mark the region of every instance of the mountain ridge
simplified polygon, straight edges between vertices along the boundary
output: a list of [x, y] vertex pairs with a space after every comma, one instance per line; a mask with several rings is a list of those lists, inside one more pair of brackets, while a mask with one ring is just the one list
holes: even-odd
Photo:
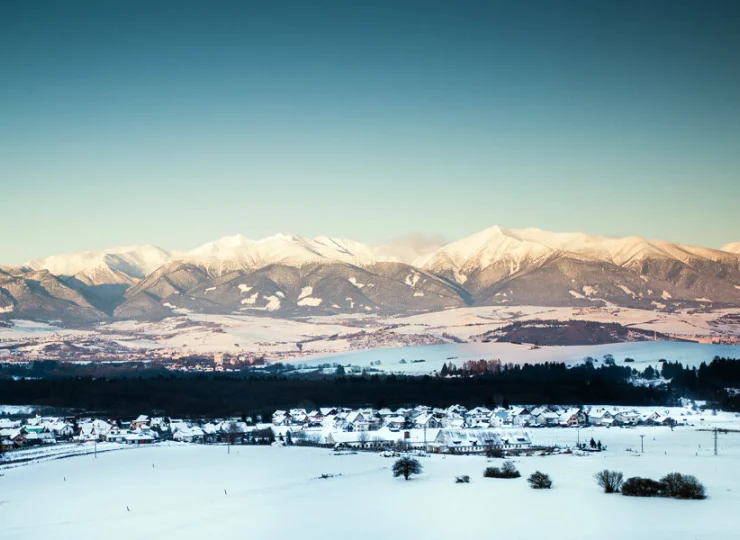
[[514, 229], [495, 226], [440, 246], [440, 242], [415, 240], [412, 247], [386, 245], [372, 246], [344, 238], [321, 236], [314, 238], [279, 233], [257, 241], [238, 235], [224, 237], [184, 253], [170, 252], [154, 246], [130, 246], [47, 257], [29, 262], [25, 267], [0, 267], [0, 317], [51, 316], [62, 319], [160, 318], [183, 310], [222, 313], [262, 313], [289, 317], [333, 313], [414, 313], [472, 305], [548, 305], [591, 306], [611, 304], [649, 309], [690, 309], [740, 305], [740, 244], [730, 244], [719, 250], [636, 237], [607, 237], [580, 233], [556, 233], [534, 228]]

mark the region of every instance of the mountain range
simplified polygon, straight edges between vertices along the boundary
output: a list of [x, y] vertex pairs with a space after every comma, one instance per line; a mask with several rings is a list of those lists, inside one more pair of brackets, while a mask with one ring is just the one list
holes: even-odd
[[309, 238], [280, 234], [256, 241], [240, 235], [219, 239], [185, 253], [169, 252], [154, 246], [135, 246], [55, 256], [29, 261], [25, 266], [0, 266], [0, 317], [49, 319], [71, 324], [122, 318], [157, 319], [187, 310], [208, 313], [263, 313], [287, 317], [317, 314], [352, 313], [400, 314], [432, 311], [473, 305], [618, 306], [666, 310], [713, 307], [740, 306], [740, 241], [717, 250], [634, 237], [614, 238], [575, 233], [555, 233], [534, 229], [507, 229], [496, 226], [451, 243], [411, 236], [383, 246], [369, 246], [352, 240], [326, 237]]

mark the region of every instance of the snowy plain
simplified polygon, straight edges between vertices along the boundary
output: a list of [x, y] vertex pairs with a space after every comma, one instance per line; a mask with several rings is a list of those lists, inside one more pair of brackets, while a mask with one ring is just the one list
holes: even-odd
[[[526, 321], [535, 319], [580, 320], [620, 323], [625, 326], [667, 333], [675, 338], [692, 339], [702, 337], [731, 338], [740, 336], [740, 309], [673, 313], [612, 307], [602, 308], [560, 308], [529, 306], [489, 307], [453, 309], [402, 317], [385, 317], [374, 315], [352, 314], [289, 319], [239, 314], [225, 315], [184, 314], [154, 322], [126, 321], [99, 324], [83, 329], [69, 329], [38, 322], [18, 320], [11, 321], [12, 326], [0, 326], [0, 346], [6, 347], [20, 345], [22, 351], [32, 352], [52, 343], [71, 342], [82, 348], [94, 349], [108, 344], [122, 351], [165, 350], [196, 354], [221, 352], [225, 353], [266, 355], [270, 359], [302, 361], [305, 356], [314, 357], [359, 350], [366, 350], [435, 343], [443, 345], [462, 340], [474, 351], [476, 347], [486, 345], [480, 336], [516, 321]], [[538, 352], [531, 355], [534, 361], [550, 353]], [[508, 353], [509, 349], [504, 345], [500, 354]], [[559, 360], [563, 355], [555, 352], [554, 359]], [[546, 348], [551, 352], [558, 348]]]
[[626, 364], [643, 369], [649, 365], [660, 368], [660, 360], [678, 361], [689, 367], [698, 366], [703, 362], [709, 363], [715, 356], [740, 359], [740, 346], [662, 341], [648, 341], [581, 346], [557, 346], [534, 349], [529, 345], [497, 342], [485, 343], [454, 343], [448, 344], [355, 351], [300, 359], [298, 363], [311, 366], [329, 363], [358, 366], [371, 366], [373, 362], [381, 362], [373, 368], [394, 373], [425, 374], [440, 370], [444, 363], [452, 363], [459, 367], [467, 360], [490, 359], [500, 359], [503, 363], [534, 364], [548, 362], [580, 363], [588, 356], [600, 361], [607, 354], [612, 354], [617, 364], [624, 364], [625, 359], [631, 358], [635, 362]]
[[[593, 436], [609, 447], [606, 452], [584, 456], [568, 455], [520, 457], [512, 459], [524, 477], [512, 480], [484, 479], [481, 472], [488, 465], [501, 463], [481, 456], [422, 456], [423, 474], [406, 481], [391, 477], [392, 459], [371, 453], [337, 455], [326, 449], [290, 447], [234, 447], [169, 444], [42, 462], [0, 472], [0, 538], [7, 540], [32, 539], [155, 538], [197, 538], [221, 536], [280, 540], [297, 538], [410, 539], [488, 538], [537, 539], [726, 539], [737, 538], [739, 523], [735, 514], [740, 500], [740, 433], [720, 434], [719, 456], [712, 455], [712, 433], [691, 428], [587, 428], [578, 434], [582, 441]], [[702, 501], [633, 498], [603, 494], [593, 481], [592, 474], [605, 468], [621, 470], [625, 475], [658, 478], [671, 471], [695, 475], [705, 484], [709, 498]], [[532, 431], [533, 440], [574, 444], [577, 433], [575, 429], [541, 429]], [[553, 490], [530, 490], [524, 478], [537, 469], [552, 475]], [[454, 484], [454, 477], [468, 474], [471, 484]], [[639, 453], [640, 434], [645, 434], [645, 453]], [[322, 473], [337, 476], [320, 480]]]

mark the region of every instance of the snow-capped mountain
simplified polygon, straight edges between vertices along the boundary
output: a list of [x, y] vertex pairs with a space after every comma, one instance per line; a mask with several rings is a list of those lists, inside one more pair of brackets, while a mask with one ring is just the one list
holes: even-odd
[[740, 254], [740, 242], [735, 242], [727, 244], [720, 249], [724, 251], [736, 254]]
[[613, 238], [577, 233], [556, 233], [533, 229], [507, 229], [495, 226], [441, 247], [438, 240], [412, 237], [375, 247], [350, 240], [326, 237], [309, 238], [280, 234], [256, 241], [240, 235], [222, 238], [180, 255], [152, 246], [137, 246], [56, 256], [29, 262], [25, 268], [0, 268], [0, 317], [48, 317], [79, 320], [164, 317], [180, 310], [220, 313], [263, 313], [285, 316], [347, 312], [388, 314], [431, 311], [468, 305], [604, 306], [609, 304], [650, 309], [702, 308], [740, 305], [740, 246], [734, 243], [717, 250], [634, 237]]
[[380, 255], [368, 246], [348, 239], [340, 239], [323, 236], [311, 239], [293, 235], [278, 234], [257, 241], [238, 235], [219, 239], [201, 246], [178, 258], [180, 260], [205, 269], [210, 273], [219, 275], [231, 271], [242, 269], [255, 269], [277, 264], [298, 267], [310, 263], [333, 263], [337, 262], [360, 265], [371, 264], [375, 262], [392, 262], [393, 258]]
[[444, 246], [430, 256], [413, 261], [416, 266], [443, 273], [451, 271], [457, 274], [457, 281], [465, 282], [465, 272], [479, 270], [504, 262], [509, 274], [514, 274], [524, 268], [564, 255], [587, 262], [609, 263], [620, 267], [639, 268], [643, 260], [652, 258], [673, 260], [684, 263], [695, 260], [731, 263], [736, 259], [723, 251], [634, 237], [614, 238], [588, 235], [583, 233], [554, 233], [532, 228], [515, 230], [495, 226]]
[[489, 304], [503, 303], [552, 305], [573, 304], [592, 305], [597, 302], [607, 302], [638, 307], [661, 308], [718, 303], [740, 304], [740, 261], [738, 256], [724, 251], [633, 237], [613, 238], [587, 235], [582, 233], [553, 233], [536, 229], [511, 230], [498, 227], [493, 227], [447, 245], [428, 257], [415, 261], [416, 266], [464, 286], [478, 303]]
[[94, 285], [126, 283], [131, 284], [145, 277], [170, 260], [172, 254], [158, 247], [149, 245], [120, 247], [104, 250], [90, 251], [51, 256], [46, 258], [29, 261], [26, 266], [35, 270], [45, 269], [57, 276], [63, 276], [74, 277], [88, 285]]

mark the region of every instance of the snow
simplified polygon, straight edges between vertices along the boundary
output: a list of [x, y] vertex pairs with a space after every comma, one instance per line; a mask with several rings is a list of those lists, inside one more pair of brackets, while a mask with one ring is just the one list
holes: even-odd
[[740, 255], [740, 242], [735, 242], [727, 244], [720, 249], [724, 251]]
[[[273, 295], [263, 295], [263, 299], [267, 301], [267, 304], [263, 307], [259, 307], [241, 308], [244, 309], [248, 309], [270, 311], [275, 311], [280, 309], [281, 305], [281, 301], [280, 297]], [[252, 304], [256, 302], [257, 292], [250, 297], [242, 301], [243, 304]]]
[[356, 287], [361, 289], [362, 288], [366, 285], [365, 284], [359, 283], [355, 277], [349, 277], [348, 280], [350, 283]]
[[155, 246], [146, 245], [142, 246], [127, 246], [95, 251], [89, 251], [52, 256], [46, 258], [29, 261], [26, 265], [35, 270], [45, 269], [55, 275], [71, 276], [80, 274], [95, 281], [95, 277], [100, 275], [100, 270], [119, 272], [127, 276], [135, 278], [143, 278], [170, 260], [173, 254]]
[[[517, 273], [523, 268], [544, 263], [560, 253], [581, 260], [605, 262], [638, 270], [641, 260], [650, 257], [680, 261], [686, 263], [696, 258], [717, 261], [726, 261], [730, 255], [723, 251], [693, 246], [680, 245], [658, 240], [650, 240], [638, 237], [613, 238], [576, 233], [554, 233], [533, 228], [523, 229], [508, 229], [498, 226], [494, 226], [444, 246], [435, 252], [414, 261], [415, 266], [436, 271], [451, 270], [454, 274], [467, 269], [480, 269], [499, 263], [506, 269], [509, 275]], [[735, 247], [729, 246], [734, 251]]]
[[249, 286], [245, 284], [239, 284], [238, 287], [241, 293], [244, 294], [245, 294], [252, 290], [253, 287]]
[[281, 304], [280, 298], [276, 296], [268, 296], [264, 297], [268, 302], [266, 306], [265, 307], [268, 311], [272, 311], [276, 310], [280, 308]]
[[[369, 367], [378, 359], [381, 363], [376, 369], [395, 373], [426, 374], [441, 370], [442, 364], [451, 362], [459, 366], [467, 360], [490, 359], [500, 359], [503, 363], [534, 364], [548, 362], [581, 363], [588, 356], [598, 359], [611, 353], [618, 364], [623, 364], [627, 357], [635, 361], [627, 365], [643, 369], [649, 365], [659, 368], [661, 359], [680, 362], [687, 366], [698, 367], [701, 362], [710, 362], [715, 356], [740, 359], [740, 346], [661, 341], [648, 341], [597, 345], [558, 347], [543, 347], [533, 350], [530, 345], [499, 342], [454, 343], [354, 351], [300, 358], [295, 361], [305, 365], [318, 365], [329, 363]], [[412, 360], [425, 360], [415, 364]]]
[[665, 300], [671, 299], [672, 297], [672, 296], [669, 292], [664, 290], [662, 293], [661, 297]]
[[35, 406], [29, 405], [0, 405], [0, 415], [13, 415], [30, 414], [37, 409]]
[[[673, 312], [598, 306], [577, 307], [505, 306], [466, 307], [407, 316], [377, 316], [359, 306], [363, 313], [314, 316], [296, 320], [268, 316], [256, 317], [244, 313], [254, 311], [271, 314], [265, 307], [257, 307], [259, 296], [249, 305], [254, 293], [247, 298], [240, 314], [228, 315], [189, 314], [169, 317], [157, 322], [125, 321], [98, 324], [84, 330], [60, 328], [52, 324], [20, 320], [11, 321], [12, 327], [0, 327], [0, 344], [7, 345], [23, 344], [26, 351], [41, 349], [47, 344], [65, 340], [73, 342], [91, 338], [134, 349], [175, 349], [197, 352], [229, 352], [242, 351], [283, 355], [301, 357], [294, 343], [310, 338], [319, 338], [303, 349], [314, 353], [330, 353], [400, 344], [401, 340], [391, 337], [398, 336], [407, 340], [427, 343], [430, 336], [442, 339], [444, 333], [464, 340], [481, 341], [480, 335], [518, 321], [530, 321], [538, 319], [567, 321], [572, 319], [601, 322], [611, 322], [688, 339], [715, 337], [730, 338], [740, 335], [740, 324], [734, 316], [740, 315], [739, 308], [695, 312], [688, 310]], [[342, 339], [342, 334], [356, 334], [360, 328], [367, 332], [367, 338]], [[371, 337], [376, 331], [393, 328], [383, 334], [391, 339]], [[272, 298], [270, 307], [275, 308], [280, 297], [277, 292]], [[345, 305], [354, 308], [357, 302], [348, 296]], [[340, 334], [338, 339], [327, 339], [334, 334]]]
[[9, 322], [13, 325], [10, 328], [0, 327], [0, 341], [7, 339], [22, 339], [33, 338], [52, 335], [64, 335], [68, 337], [83, 337], [88, 336], [93, 332], [85, 330], [62, 329], [62, 328], [49, 323], [27, 320], [17, 319]]
[[413, 294], [414, 297], [422, 297], [424, 296], [424, 292], [422, 291], [415, 291]]
[[[294, 447], [234, 447], [176, 444], [135, 447], [113, 452], [47, 461], [4, 471], [0, 481], [0, 536], [3, 540], [104, 538], [195, 538], [228, 536], [285, 540], [300, 536], [309, 540], [331, 538], [350, 532], [353, 539], [472, 538], [496, 537], [583, 540], [611, 540], [661, 538], [710, 540], [736, 537], [735, 510], [740, 502], [740, 433], [720, 434], [720, 456], [712, 456], [712, 434], [688, 428], [648, 428], [642, 429], [590, 428], [580, 430], [580, 440], [595, 438], [607, 446], [608, 451], [586, 456], [569, 455], [518, 457], [513, 459], [523, 478], [511, 480], [484, 479], [481, 472], [490, 464], [500, 465], [501, 460], [488, 461], [482, 456], [433, 456], [419, 458], [425, 470], [408, 481], [391, 477], [392, 460], [373, 453], [335, 455], [331, 450]], [[671, 471], [695, 475], [706, 487], [709, 498], [703, 501], [632, 498], [602, 493], [591, 476], [603, 468], [621, 470], [625, 475], [658, 478]], [[577, 433], [574, 429], [533, 429], [534, 441], [574, 444]], [[524, 479], [536, 469], [548, 473], [553, 479], [553, 490], [531, 490]], [[626, 450], [639, 448], [641, 433], [645, 435], [645, 452], [641, 454]], [[470, 475], [471, 484], [454, 484], [455, 476]], [[357, 509], [378, 509], [369, 515]], [[322, 474], [335, 476], [320, 480]]]
[[256, 292], [250, 296], [241, 300], [241, 303], [245, 305], [254, 305], [260, 293]]
[[221, 272], [242, 268], [259, 268], [274, 264], [283, 264], [300, 267], [304, 264], [314, 262], [339, 262], [360, 265], [383, 261], [397, 261], [395, 257], [389, 256], [371, 247], [351, 240], [322, 236], [312, 239], [295, 235], [278, 234], [255, 241], [240, 235], [225, 237], [203, 245], [179, 257], [180, 260], [203, 265], [214, 271]]
[[587, 286], [582, 286], [583, 293], [587, 296], [592, 296], [596, 294], [598, 294], [598, 289], [594, 287], [585, 285]]
[[303, 287], [299, 295], [299, 300], [303, 298], [311, 296], [313, 292], [313, 287], [309, 286], [305, 287]]
[[9, 313], [13, 311], [14, 311], [14, 306], [11, 304], [10, 304], [6, 306], [0, 306], [0, 313]]
[[405, 284], [411, 287], [415, 287], [420, 277], [418, 274], [414, 273], [407, 275], [405, 279]]
[[617, 286], [625, 292], [625, 293], [630, 295], [635, 296], [635, 293], [625, 285], [619, 285]]
[[321, 298], [317, 298], [308, 296], [300, 299], [297, 303], [297, 305], [302, 306], [310, 306], [315, 307], [320, 306], [323, 300]]
[[585, 297], [585, 296], [574, 290], [569, 290], [569, 293], [574, 297], [580, 299], [584, 299]]

